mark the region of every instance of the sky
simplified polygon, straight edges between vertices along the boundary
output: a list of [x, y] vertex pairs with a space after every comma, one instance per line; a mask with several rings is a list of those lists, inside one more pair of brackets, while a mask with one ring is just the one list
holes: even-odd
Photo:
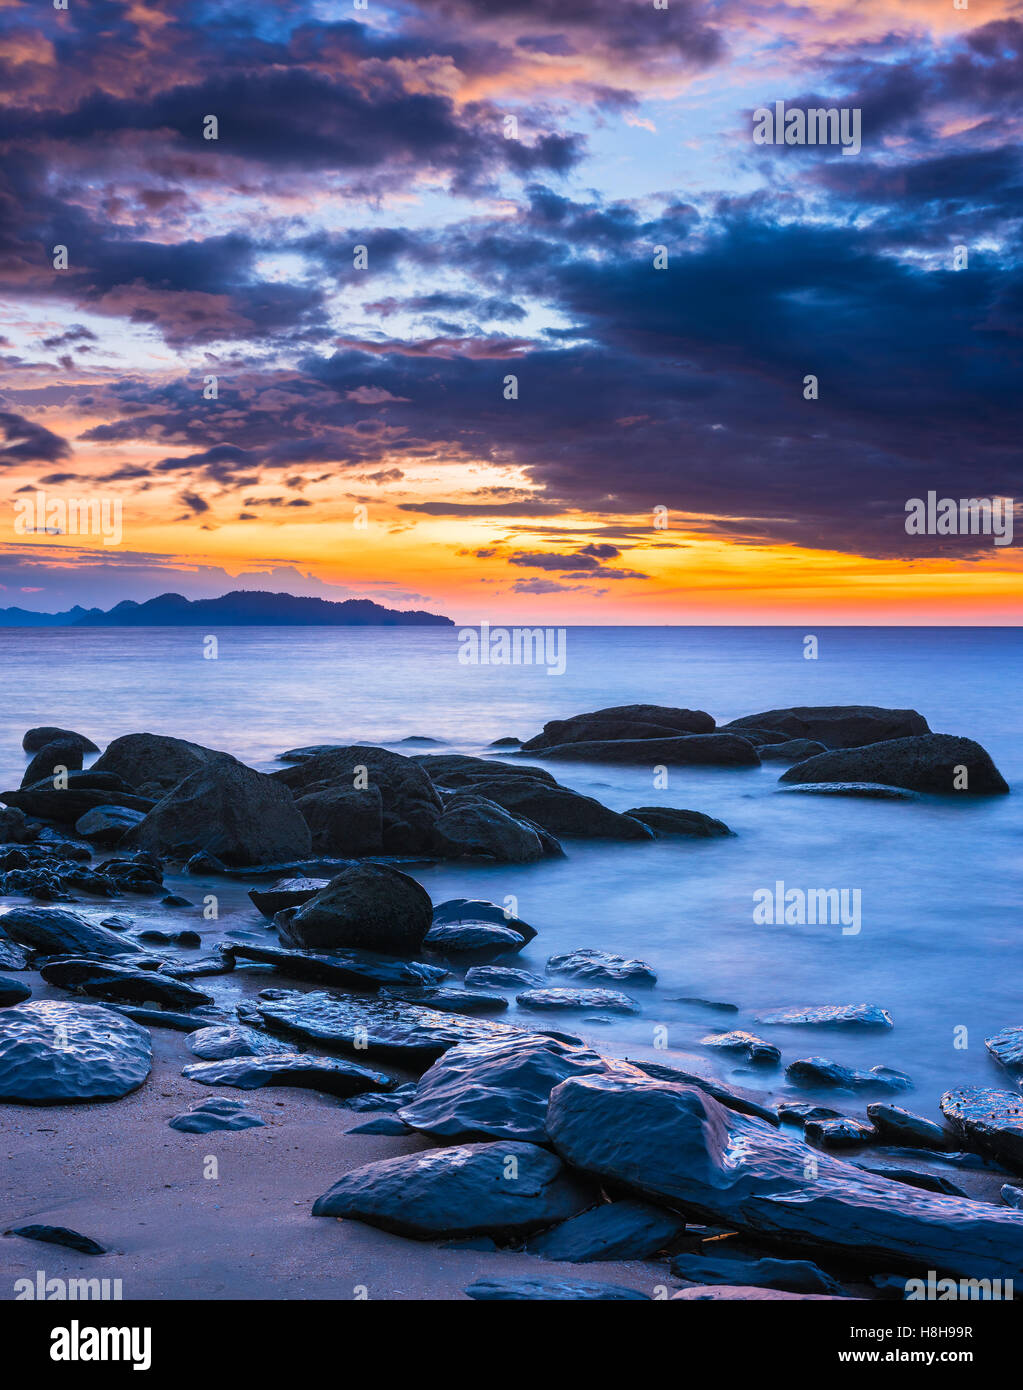
[[[254, 587], [442, 612], [463, 623], [1019, 623], [1023, 542], [995, 546], [992, 535], [908, 533], [909, 499], [1011, 499], [1020, 493], [1023, 1], [956, 0], [710, 0], [278, 0], [274, 2], [0, 1], [0, 485], [11, 528], [0, 541], [0, 606], [56, 611], [176, 592], [195, 598]], [[775, 103], [861, 112], [861, 147], [756, 143], [754, 112]], [[117, 537], [60, 524], [60, 505], [73, 498], [117, 506]], [[27, 528], [18, 502], [57, 502], [56, 524]]]

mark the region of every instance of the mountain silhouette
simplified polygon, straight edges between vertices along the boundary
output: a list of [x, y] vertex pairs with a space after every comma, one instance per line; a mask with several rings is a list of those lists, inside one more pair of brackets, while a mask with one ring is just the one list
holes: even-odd
[[363, 598], [337, 601], [279, 593], [237, 590], [213, 599], [190, 600], [178, 594], [168, 593], [143, 602], [124, 600], [110, 610], [75, 608], [60, 614], [33, 613], [19, 608], [0, 609], [0, 626], [63, 626], [68, 627], [145, 626], [230, 626], [251, 625], [286, 626], [453, 626], [452, 618], [419, 610], [394, 610]]

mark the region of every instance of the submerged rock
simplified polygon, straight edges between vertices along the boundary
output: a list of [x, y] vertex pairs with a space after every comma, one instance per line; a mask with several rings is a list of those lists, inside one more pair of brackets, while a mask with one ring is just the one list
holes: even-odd
[[780, 1062], [781, 1052], [776, 1046], [747, 1032], [740, 1030], [734, 1030], [726, 1033], [708, 1035], [701, 1039], [701, 1045], [713, 1049], [739, 1053], [747, 1063], [761, 1065], [775, 1065]]
[[546, 723], [541, 734], [535, 736], [522, 745], [524, 751], [533, 751], [566, 744], [604, 740], [659, 738], [682, 734], [709, 734], [715, 729], [715, 721], [707, 712], [671, 707], [638, 704], [606, 708]]
[[553, 1261], [578, 1262], [651, 1259], [685, 1231], [685, 1222], [680, 1216], [640, 1201], [627, 1198], [594, 1207], [531, 1239], [527, 1246], [528, 1252]]
[[840, 1116], [832, 1118], [808, 1118], [804, 1127], [804, 1136], [808, 1142], [817, 1147], [829, 1149], [854, 1147], [870, 1143], [878, 1138], [878, 1132], [873, 1126], [849, 1116]]
[[187, 1045], [192, 1053], [203, 1060], [222, 1060], [230, 1058], [276, 1055], [298, 1051], [293, 1045], [249, 1027], [237, 1024], [207, 1026], [189, 1034]]
[[[855, 1069], [821, 1056], [795, 1060], [786, 1069], [785, 1075], [796, 1085], [815, 1087], [830, 1087], [847, 1091], [870, 1089], [893, 1092], [911, 1089], [913, 1084], [910, 1076], [898, 1070], [882, 1066], [876, 1066], [866, 1071]], [[831, 1121], [820, 1121], [822, 1125]]]
[[524, 1008], [543, 1011], [556, 1010], [601, 1009], [616, 1013], [638, 1013], [641, 1007], [636, 1000], [621, 992], [597, 988], [585, 989], [551, 987], [524, 991], [516, 996], [517, 1002]]
[[916, 792], [873, 782], [849, 782], [841, 781], [832, 783], [822, 782], [814, 782], [782, 788], [787, 794], [804, 793], [816, 795], [843, 796], [857, 797], [865, 799], [907, 801], [919, 799]]
[[0, 1099], [22, 1104], [47, 1105], [117, 1099], [141, 1086], [149, 1074], [152, 1062], [150, 1034], [137, 1024], [102, 1006], [61, 1001], [35, 1001], [0, 1010]]
[[706, 838], [731, 836], [735, 833], [723, 822], [700, 812], [668, 807], [640, 807], [629, 809], [625, 814], [648, 826], [657, 837], [678, 836], [693, 838]]
[[890, 1014], [879, 1006], [868, 1004], [851, 1004], [784, 1008], [757, 1015], [755, 1021], [761, 1024], [841, 1028], [891, 1028], [893, 1024]]
[[671, 1270], [675, 1276], [701, 1286], [718, 1284], [735, 1286], [777, 1289], [792, 1293], [842, 1295], [842, 1288], [838, 1282], [810, 1261], [771, 1258], [735, 1257], [695, 1254], [678, 1254], [671, 1260]]
[[423, 986], [390, 986], [382, 988], [380, 992], [381, 997], [398, 999], [406, 1002], [424, 1005], [431, 1008], [466, 1015], [489, 1014], [506, 1011], [509, 1001], [502, 995], [495, 995], [444, 985]]
[[830, 749], [860, 748], [865, 745], [931, 733], [927, 721], [916, 711], [857, 705], [844, 706], [794, 707], [771, 710], [747, 716], [730, 722], [725, 728], [739, 732], [746, 727], [775, 730], [788, 735], [790, 739], [806, 739], [818, 741]]
[[652, 967], [644, 961], [626, 958], [611, 952], [589, 948], [581, 948], [576, 950], [551, 956], [547, 962], [546, 969], [549, 974], [564, 975], [580, 979], [602, 979], [627, 982], [637, 985], [654, 985], [658, 977]]
[[784, 783], [872, 782], [922, 792], [963, 796], [1008, 793], [1008, 785], [983, 747], [971, 739], [941, 734], [928, 734], [820, 754], [788, 769], [779, 780]]
[[393, 1084], [392, 1078], [349, 1061], [306, 1054], [277, 1052], [269, 1055], [237, 1057], [188, 1065], [183, 1070], [183, 1076], [207, 1085], [223, 1085], [249, 1090], [270, 1086], [286, 1086], [317, 1090], [336, 1096], [347, 1097], [366, 1091], [388, 1090]]
[[867, 1114], [874, 1126], [885, 1140], [904, 1145], [911, 1145], [940, 1150], [952, 1148], [952, 1136], [941, 1126], [904, 1108], [882, 1102], [873, 1102], [866, 1107]]
[[518, 990], [529, 987], [542, 987], [545, 983], [544, 977], [532, 973], [524, 969], [503, 965], [488, 965], [474, 965], [465, 973], [465, 984], [475, 989], [505, 988]]
[[0, 975], [0, 1008], [20, 1003], [31, 997], [31, 990], [29, 986], [20, 981]]
[[571, 1280], [563, 1277], [544, 1279], [481, 1279], [466, 1287], [465, 1292], [469, 1298], [479, 1301], [648, 1301], [650, 1296], [629, 1287], [589, 1281]]
[[359, 948], [398, 956], [418, 954], [432, 921], [432, 905], [429, 895], [413, 878], [390, 866], [374, 864], [353, 864], [331, 879], [328, 885], [288, 915], [287, 910], [276, 918], [280, 934], [287, 944], [305, 948]]
[[759, 766], [760, 759], [756, 748], [747, 740], [735, 734], [721, 732], [650, 739], [626, 739], [610, 741], [579, 742], [547, 747], [541, 751], [545, 759], [567, 761], [588, 761], [632, 765], [652, 765], [683, 766], [688, 765]]
[[497, 1237], [522, 1236], [572, 1216], [594, 1203], [597, 1194], [583, 1180], [573, 1176], [556, 1155], [530, 1143], [505, 1142], [470, 1144], [395, 1157], [364, 1165], [346, 1174], [312, 1206], [313, 1215], [356, 1219], [400, 1235], [421, 1239], [451, 1238], [487, 1234]]
[[526, 944], [525, 939], [516, 931], [509, 927], [489, 922], [451, 922], [434, 924], [427, 933], [423, 943], [424, 949], [443, 955], [459, 955], [486, 956], [521, 950]]
[[58, 908], [25, 907], [12, 909], [0, 917], [0, 930], [9, 938], [42, 954], [57, 956], [61, 955], [113, 957], [141, 950], [136, 943], [89, 921], [73, 912]]
[[1000, 1160], [1016, 1171], [1023, 1171], [1023, 1097], [1017, 1092], [979, 1086], [966, 1086], [943, 1093], [940, 1102], [941, 1110], [954, 1130], [970, 1143]]

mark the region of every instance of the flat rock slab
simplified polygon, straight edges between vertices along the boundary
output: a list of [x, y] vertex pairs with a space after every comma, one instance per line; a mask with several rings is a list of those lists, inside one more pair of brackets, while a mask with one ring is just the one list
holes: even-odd
[[[0, 935], [0, 969], [18, 971], [27, 970], [28, 962], [25, 952], [13, 942]], [[0, 927], [2, 927], [2, 918], [0, 918]]]
[[526, 944], [525, 938], [518, 932], [507, 926], [484, 921], [477, 922], [462, 921], [446, 923], [435, 923], [427, 933], [423, 944], [425, 949], [444, 955], [488, 955], [521, 950]]
[[317, 1090], [337, 1096], [346, 1097], [367, 1091], [388, 1090], [393, 1084], [392, 1078], [349, 1061], [306, 1054], [281, 1054], [253, 1057], [243, 1057], [193, 1064], [183, 1068], [183, 1076], [207, 1085], [221, 1085], [250, 1090], [271, 1086], [286, 1086]]
[[660, 807], [638, 807], [629, 809], [625, 814], [645, 824], [658, 838], [672, 836], [691, 838], [715, 838], [735, 835], [724, 822], [700, 812], [678, 808]]
[[878, 1006], [870, 1004], [847, 1004], [849, 1005], [797, 1006], [773, 1010], [756, 1016], [756, 1023], [780, 1026], [798, 1026], [844, 1028], [890, 1028], [894, 1026], [890, 1014]]
[[551, 987], [524, 991], [516, 996], [517, 1002], [524, 1008], [543, 1011], [562, 1010], [597, 1009], [615, 1013], [632, 1014], [640, 1012], [640, 1004], [635, 1000], [621, 992], [597, 988], [585, 989]]
[[531, 1239], [527, 1246], [528, 1252], [553, 1261], [582, 1262], [650, 1259], [684, 1232], [685, 1222], [683, 1218], [661, 1208], [633, 1199], [624, 1199], [595, 1207]]
[[0, 932], [15, 942], [46, 955], [89, 955], [105, 957], [121, 956], [141, 949], [135, 942], [88, 921], [77, 914], [62, 908], [13, 908], [0, 917]]
[[593, 948], [581, 948], [570, 952], [557, 954], [548, 959], [546, 969], [549, 974], [562, 975], [584, 980], [605, 980], [630, 983], [639, 986], [656, 984], [657, 979], [656, 972], [644, 961]]
[[572, 1077], [555, 1088], [550, 1100], [546, 1127], [558, 1153], [571, 1165], [603, 1181], [620, 1184], [640, 1196], [681, 1208], [686, 1217], [783, 1244], [789, 1252], [804, 1249], [885, 1262], [877, 1266], [936, 1270], [971, 1278], [1019, 1278], [1023, 1270], [1023, 1213], [985, 1203], [937, 1195], [878, 1177], [751, 1117], [731, 1112], [695, 1088], [613, 1075]]
[[153, 1059], [149, 1032], [124, 1016], [101, 1006], [60, 1001], [35, 1001], [0, 1010], [0, 1099], [22, 1104], [47, 1105], [118, 1099], [141, 1086], [149, 1074]]
[[502, 988], [516, 990], [532, 987], [542, 987], [545, 983], [544, 978], [521, 968], [502, 965], [476, 965], [467, 970], [464, 979], [465, 984], [473, 988]]
[[168, 1123], [171, 1128], [184, 1133], [204, 1134], [221, 1131], [237, 1131], [249, 1128], [265, 1126], [265, 1122], [260, 1115], [247, 1110], [243, 1102], [223, 1099], [214, 1099], [197, 1103], [184, 1112], [174, 1116]]
[[570, 1217], [594, 1203], [596, 1192], [583, 1180], [570, 1173], [557, 1156], [533, 1144], [500, 1142], [464, 1145], [391, 1158], [353, 1169], [313, 1204], [313, 1215], [356, 1219], [395, 1233], [420, 1239], [448, 1238], [478, 1235], [522, 1236]]
[[782, 788], [787, 794], [798, 793], [842, 797], [857, 797], [865, 799], [903, 801], [918, 800], [918, 794], [910, 790], [874, 782], [862, 782], [842, 781], [833, 783], [821, 782], [812, 782], [789, 786]]
[[297, 1052], [295, 1046], [253, 1028], [237, 1024], [207, 1026], [191, 1033], [186, 1044], [192, 1053], [203, 1060], [210, 1061], [242, 1057], [255, 1057]]
[[649, 1296], [629, 1287], [604, 1283], [558, 1279], [489, 1279], [477, 1281], [464, 1290], [469, 1298], [480, 1301], [648, 1301]]
[[181, 1013], [169, 1010], [152, 1009], [133, 1005], [111, 1003], [109, 1009], [148, 1027], [161, 1027], [184, 1033], [190, 1033], [209, 1026], [216, 1021], [216, 1014], [212, 1017], [195, 1014]]
[[1016, 1092], [977, 1086], [968, 1086], [946, 1092], [940, 1099], [941, 1110], [954, 1129], [970, 1143], [1000, 1160], [1016, 1171], [1023, 1171], [1023, 1096]]
[[1023, 1026], [1010, 1026], [987, 1039], [985, 1045], [999, 1063], [1012, 1072], [1023, 1071]]
[[[526, 1036], [527, 1030], [488, 1020], [455, 1015], [396, 1000], [361, 998], [317, 991], [305, 994], [283, 990], [279, 998], [259, 1001], [258, 1012], [268, 1029], [364, 1058], [390, 1060], [413, 1068], [430, 1063], [454, 1045]], [[580, 1043], [578, 1038], [561, 1033], [554, 1034], [565, 1042]]]
[[908, 1075], [892, 1068], [876, 1066], [867, 1070], [859, 1070], [822, 1057], [797, 1059], [786, 1068], [786, 1077], [798, 1086], [828, 1087], [850, 1092], [869, 1090], [896, 1092], [912, 1088], [913, 1083]]
[[471, 990], [440, 985], [420, 987], [386, 987], [380, 991], [381, 997], [394, 998], [407, 1002], [424, 1005], [431, 1008], [466, 1015], [486, 1015], [508, 1010], [508, 999], [503, 995], [488, 994]]
[[317, 983], [335, 984], [344, 988], [373, 990], [383, 985], [433, 985], [450, 974], [444, 967], [416, 961], [408, 961], [367, 951], [352, 949], [317, 953], [299, 950], [289, 950], [248, 942], [232, 942], [224, 948], [236, 958], [272, 965], [277, 972], [285, 977]]
[[153, 970], [137, 970], [106, 962], [97, 962], [79, 958], [71, 958], [44, 965], [40, 973], [45, 981], [59, 988], [76, 991], [90, 996], [119, 1002], [154, 1003], [176, 1010], [190, 1010], [213, 1002], [212, 997], [190, 985], [164, 976]]
[[671, 1260], [671, 1270], [675, 1276], [700, 1286], [712, 1284], [778, 1289], [792, 1293], [841, 1295], [843, 1291], [839, 1283], [810, 1261], [763, 1258], [731, 1258], [689, 1254], [678, 1254]]
[[106, 1253], [105, 1247], [89, 1237], [66, 1227], [41, 1224], [28, 1224], [10, 1228], [3, 1233], [7, 1236], [16, 1236], [45, 1243], [59, 1245], [83, 1254], [98, 1255]]

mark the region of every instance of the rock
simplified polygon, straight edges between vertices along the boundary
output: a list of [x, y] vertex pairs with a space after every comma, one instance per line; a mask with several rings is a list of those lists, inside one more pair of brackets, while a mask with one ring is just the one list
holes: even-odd
[[296, 804], [311, 832], [313, 849], [320, 854], [354, 857], [377, 854], [383, 852], [383, 804], [380, 790], [374, 785], [359, 789], [343, 785], [332, 784], [315, 788], [296, 798]]
[[3, 1233], [7, 1236], [16, 1236], [45, 1243], [60, 1245], [82, 1254], [99, 1255], [106, 1253], [105, 1247], [89, 1237], [67, 1227], [38, 1224], [29, 1224], [10, 1228]]
[[762, 1024], [838, 1028], [856, 1028], [860, 1029], [877, 1028], [890, 1029], [893, 1025], [890, 1014], [879, 1006], [868, 1004], [847, 1004], [849, 1005], [795, 1006], [771, 1011], [757, 1016], [755, 1021]]
[[281, 937], [287, 944], [305, 948], [360, 948], [393, 955], [415, 955], [420, 951], [432, 920], [432, 905], [429, 895], [413, 878], [390, 866], [374, 864], [354, 864], [341, 871], [326, 887], [288, 915], [287, 911], [276, 918]]
[[91, 772], [111, 772], [133, 788], [140, 789], [144, 786], [168, 791], [213, 761], [231, 756], [188, 741], [151, 733], [127, 734], [112, 741], [93, 765]]
[[186, 1044], [192, 1053], [203, 1060], [222, 1060], [231, 1058], [273, 1055], [297, 1052], [294, 1046], [252, 1028], [236, 1024], [206, 1026], [191, 1033]]
[[470, 793], [462, 793], [446, 800], [443, 812], [435, 824], [435, 846], [438, 853], [448, 858], [480, 858], [499, 863], [535, 863], [545, 856], [545, 846], [537, 832], [513, 816], [496, 802]]
[[[259, 1000], [258, 1012], [268, 1030], [368, 1059], [392, 1060], [412, 1069], [429, 1064], [449, 1048], [458, 1044], [526, 1036], [526, 1030], [488, 1020], [449, 1014], [396, 1000], [347, 998], [320, 992], [300, 993], [281, 990], [279, 998]], [[580, 1039], [561, 1033], [551, 1035], [576, 1044]]]
[[75, 831], [84, 838], [100, 846], [114, 846], [145, 819], [145, 813], [128, 807], [112, 805], [91, 809], [75, 823]]
[[652, 705], [628, 705], [608, 708], [546, 723], [542, 732], [522, 745], [523, 751], [545, 750], [557, 746], [582, 742], [655, 739], [682, 734], [710, 734], [715, 728], [715, 720], [707, 712]]
[[21, 786], [25, 788], [45, 780], [52, 780], [58, 769], [63, 773], [82, 770], [82, 750], [78, 743], [58, 740], [47, 744], [32, 758], [22, 778]]
[[507, 912], [501, 907], [487, 900], [458, 898], [445, 901], [434, 907], [432, 918], [434, 924], [486, 922], [510, 928], [527, 942], [535, 938], [537, 933], [533, 927], [520, 918]]
[[20, 971], [28, 968], [28, 963], [26, 955], [17, 945], [0, 935], [0, 969]]
[[0, 1007], [5, 1007], [23, 1002], [31, 997], [31, 989], [23, 983], [5, 976], [0, 976]]
[[492, 741], [488, 746], [492, 748], [517, 748], [521, 746], [521, 740], [511, 736], [507, 736]]
[[23, 737], [22, 747], [25, 752], [34, 753], [55, 742], [65, 742], [74, 743], [82, 753], [99, 752], [98, 746], [86, 737], [76, 732], [51, 726], [41, 726], [27, 731]]
[[350, 1061], [291, 1052], [242, 1057], [191, 1064], [183, 1069], [183, 1076], [207, 1085], [223, 1085], [249, 1090], [270, 1086], [287, 1086], [318, 1090], [336, 1096], [347, 1097], [369, 1090], [388, 1090], [393, 1083], [390, 1077]]
[[345, 745], [337, 744], [319, 744], [287, 750], [277, 756], [277, 761], [288, 763], [299, 763], [322, 755], [336, 752], [343, 749]]
[[882, 1102], [873, 1102], [866, 1107], [867, 1115], [879, 1133], [886, 1141], [906, 1145], [919, 1146], [932, 1149], [947, 1149], [952, 1147], [952, 1136], [939, 1125], [901, 1107]]
[[1023, 1072], [1023, 1026], [1009, 1026], [985, 1041], [985, 1045], [999, 1063], [1013, 1073]]
[[436, 924], [431, 927], [424, 940], [424, 948], [442, 955], [463, 955], [486, 956], [521, 950], [527, 943], [520, 934], [509, 927], [487, 922], [458, 922]]
[[90, 810], [110, 804], [148, 812], [154, 804], [152, 800], [132, 793], [130, 788], [119, 778], [93, 770], [67, 773], [66, 784], [55, 789], [52, 779], [45, 778], [27, 787], [0, 793], [0, 801], [29, 815], [44, 820], [73, 825]]
[[560, 786], [552, 780], [548, 783], [523, 773], [523, 769], [510, 769], [520, 775], [502, 775], [473, 782], [473, 791], [501, 806], [517, 818], [527, 817], [553, 836], [623, 840], [653, 839], [653, 832], [639, 822], [611, 810], [594, 799]]
[[423, 1075], [413, 1097], [400, 1108], [399, 1118], [410, 1127], [446, 1141], [485, 1138], [546, 1143], [545, 1117], [551, 1089], [569, 1076], [604, 1072], [609, 1065], [592, 1049], [539, 1035], [523, 1035], [455, 1046], [443, 1054]]
[[245, 942], [231, 942], [223, 949], [234, 957], [272, 965], [279, 974], [289, 978], [339, 985], [347, 989], [376, 989], [381, 986], [432, 986], [450, 974], [444, 967], [414, 961], [406, 961], [366, 951], [352, 950], [321, 953], [282, 949]]
[[1018, 1210], [1023, 1210], [1023, 1190], [1019, 1187], [1008, 1184], [1004, 1184], [1000, 1190], [1000, 1194], [1005, 1204]]
[[782, 761], [792, 763], [804, 760], [828, 750], [822, 743], [807, 739], [794, 739], [783, 743], [762, 745], [757, 748], [762, 761]]
[[855, 1147], [874, 1141], [878, 1138], [878, 1131], [872, 1126], [847, 1115], [833, 1118], [807, 1118], [804, 1129], [804, 1138], [816, 1147], [829, 1149]]
[[167, 978], [157, 972], [120, 966], [112, 962], [70, 957], [43, 965], [41, 972], [43, 979], [56, 987], [76, 991], [96, 998], [140, 1003], [154, 1003], [174, 1009], [188, 1010], [213, 1002], [211, 996], [185, 983]]
[[827, 1295], [842, 1295], [842, 1288], [835, 1280], [810, 1261], [769, 1258], [757, 1258], [678, 1254], [671, 1260], [671, 1271], [677, 1277], [701, 1286], [720, 1284], [742, 1287], [778, 1289], [791, 1293]]
[[288, 789], [266, 774], [259, 773], [227, 756], [208, 759], [200, 769], [182, 780], [156, 804], [137, 829], [137, 842], [142, 848], [183, 860], [198, 852], [209, 853], [231, 866], [250, 866], [309, 855], [311, 847], [310, 833]]
[[550, 760], [599, 762], [632, 765], [655, 765], [678, 766], [690, 765], [759, 766], [760, 760], [756, 748], [745, 739], [734, 734], [715, 733], [655, 739], [642, 739], [582, 742], [544, 748], [541, 756]]
[[727, 1002], [707, 1000], [699, 997], [689, 996], [677, 996], [672, 998], [671, 1002], [720, 1012], [735, 1013], [739, 1011], [738, 1006]]
[[795, 785], [782, 789], [788, 794], [804, 793], [814, 795], [847, 796], [879, 800], [909, 801], [918, 799], [918, 793], [873, 782], [812, 782], [804, 785]]
[[428, 776], [434, 785], [452, 789], [477, 789], [477, 784], [504, 778], [519, 780], [525, 778], [554, 787], [558, 785], [553, 775], [544, 769], [527, 764], [511, 763], [491, 758], [481, 758], [458, 754], [416, 755], [412, 759]]
[[701, 1039], [701, 1045], [713, 1049], [739, 1053], [747, 1063], [762, 1065], [777, 1065], [780, 1061], [781, 1053], [779, 1048], [747, 1032], [740, 1030], [734, 1030], [726, 1033], [708, 1035]]
[[195, 959], [183, 964], [167, 964], [162, 967], [162, 973], [174, 979], [181, 981], [227, 974], [234, 970], [235, 964], [234, 955], [218, 947], [212, 954]]
[[652, 985], [656, 983], [657, 977], [652, 967], [645, 962], [637, 959], [628, 959], [614, 953], [590, 948], [582, 948], [573, 951], [554, 955], [548, 959], [546, 969], [549, 974], [562, 975], [585, 980], [600, 979], [631, 983], [635, 986]]
[[256, 908], [266, 917], [272, 920], [277, 913], [287, 908], [298, 908], [328, 885], [329, 880], [325, 879], [300, 877], [287, 877], [277, 880], [270, 888], [256, 888], [249, 891], [249, 896]]
[[167, 1010], [153, 1009], [131, 1005], [112, 1003], [108, 1007], [124, 1016], [149, 1027], [161, 1027], [180, 1032], [189, 1033], [210, 1026], [219, 1015], [217, 1011], [210, 1011], [210, 1015], [182, 1013]]
[[606, 1183], [618, 1184], [641, 1196], [682, 1210], [689, 1219], [750, 1233], [783, 1245], [788, 1254], [802, 1249], [924, 1270], [934, 1269], [971, 1278], [1018, 1277], [1023, 1265], [1023, 1213], [970, 1200], [939, 1196], [878, 1177], [749, 1116], [729, 1111], [695, 1088], [616, 1075], [570, 1077], [552, 1091], [547, 1118], [547, 1131], [564, 1161]]
[[627, 1198], [594, 1207], [531, 1239], [527, 1246], [528, 1252], [552, 1261], [579, 1262], [650, 1259], [679, 1237], [686, 1229], [682, 1217], [643, 1202]]
[[544, 978], [519, 968], [502, 965], [476, 965], [465, 972], [465, 984], [474, 988], [484, 989], [497, 988], [519, 989], [544, 985]]
[[621, 992], [597, 988], [583, 989], [550, 987], [524, 991], [515, 997], [519, 1005], [525, 1008], [544, 1011], [551, 1010], [603, 1009], [613, 1013], [636, 1013], [641, 1010], [638, 1002]]
[[858, 1160], [858, 1165], [866, 1171], [925, 1190], [949, 1196], [968, 1197], [968, 1193], [947, 1178], [929, 1171], [911, 1168], [902, 1163], [885, 1161], [884, 1159], [873, 1158], [865, 1160]]
[[430, 853], [434, 842], [434, 828], [441, 811], [440, 799], [430, 779], [416, 760], [384, 749], [367, 745], [345, 745], [315, 754], [273, 774], [273, 778], [291, 789], [298, 799], [334, 788], [349, 790], [362, 785], [374, 789], [380, 800], [381, 848], [387, 854]]
[[177, 907], [189, 907], [194, 905], [191, 901], [178, 894], [167, 894], [161, 901], [162, 906]]
[[14, 844], [32, 844], [38, 837], [38, 827], [28, 825], [23, 811], [14, 806], [8, 807], [0, 807], [0, 843], [5, 845]]
[[413, 1133], [402, 1121], [392, 1114], [383, 1114], [350, 1129], [348, 1134], [370, 1134], [388, 1136], [401, 1136]]
[[533, 1144], [516, 1142], [471, 1144], [400, 1156], [365, 1165], [347, 1173], [313, 1205], [313, 1215], [357, 1219], [391, 1232], [419, 1239], [452, 1238], [486, 1234], [496, 1237], [519, 1237], [573, 1216], [595, 1202], [594, 1191], [568, 1171], [558, 1157]]
[[247, 1110], [243, 1101], [216, 1098], [195, 1103], [186, 1111], [176, 1115], [168, 1123], [170, 1127], [181, 1132], [203, 1134], [219, 1131], [232, 1131], [264, 1126], [265, 1122], [260, 1115]]
[[11, 909], [0, 918], [0, 930], [9, 938], [42, 954], [57, 955], [114, 957], [141, 950], [137, 944], [64, 909], [28, 907]]
[[381, 997], [398, 999], [407, 1002], [424, 1005], [434, 1009], [468, 1015], [491, 1014], [504, 1011], [508, 1008], [508, 1000], [502, 995], [493, 995], [447, 986], [432, 985], [428, 986], [391, 986], [380, 989]]
[[149, 1033], [134, 1022], [100, 1006], [60, 1001], [35, 1001], [0, 1010], [0, 1100], [23, 1104], [46, 1105], [117, 1099], [141, 1086], [148, 1076], [153, 1059]]
[[[804, 783], [872, 782], [922, 792], [953, 795], [982, 795], [1009, 792], [1009, 787], [986, 751], [973, 740], [942, 734], [929, 734], [820, 754], [788, 769], [779, 780], [784, 783]], [[956, 787], [964, 767], [967, 784]]]
[[1017, 1092], [979, 1086], [966, 1086], [945, 1092], [940, 1099], [940, 1108], [955, 1132], [983, 1152], [989, 1153], [1016, 1171], [1023, 1171], [1023, 1097]]
[[138, 932], [138, 941], [150, 944], [174, 944], [182, 947], [193, 948], [201, 945], [201, 935], [190, 928], [172, 932], [149, 928]]
[[[672, 1300], [695, 1301], [832, 1301], [838, 1296], [830, 1295], [798, 1294], [780, 1290], [743, 1286], [710, 1285], [712, 1286], [691, 1286], [672, 1295]], [[843, 1297], [843, 1301], [856, 1301], [847, 1299]]]
[[648, 826], [657, 837], [680, 836], [692, 838], [707, 838], [735, 835], [725, 823], [697, 811], [666, 807], [639, 807], [628, 810], [625, 814]]
[[739, 732], [746, 726], [779, 731], [788, 735], [790, 739], [806, 739], [818, 741], [830, 749], [847, 749], [931, 733], [926, 721], [917, 711], [853, 705], [821, 707], [793, 707], [768, 711], [731, 721], [725, 728]]
[[[786, 1069], [785, 1075], [793, 1084], [812, 1087], [830, 1087], [846, 1091], [869, 1089], [894, 1092], [912, 1088], [912, 1081], [906, 1074], [891, 1068], [876, 1066], [867, 1071], [858, 1070], [823, 1057], [813, 1057], [794, 1061]], [[832, 1122], [819, 1121], [823, 1124]]]
[[[346, 1108], [354, 1112], [377, 1112], [393, 1114], [411, 1099], [417, 1087], [413, 1081], [386, 1093], [376, 1092], [368, 1092], [352, 1097], [344, 1102]], [[402, 1126], [407, 1130], [408, 1126]]]
[[790, 1120], [796, 1122], [802, 1128], [809, 1119], [827, 1119], [842, 1118], [840, 1112], [811, 1102], [785, 1100], [777, 1103], [776, 1112], [781, 1120]]
[[465, 1288], [468, 1298], [480, 1301], [648, 1301], [648, 1295], [629, 1287], [589, 1281], [571, 1280], [565, 1278], [549, 1279], [504, 1278], [500, 1279], [480, 1279]]

